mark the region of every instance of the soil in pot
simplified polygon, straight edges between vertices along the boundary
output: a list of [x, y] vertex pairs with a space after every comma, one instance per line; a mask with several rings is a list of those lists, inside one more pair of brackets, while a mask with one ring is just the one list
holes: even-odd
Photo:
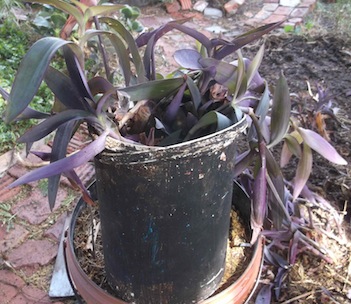
[[[78, 261], [84, 271], [96, 285], [105, 290], [112, 295], [117, 296], [110, 287], [107, 281], [104, 266], [99, 214], [98, 208], [90, 208], [84, 208], [78, 217], [74, 234], [74, 244]], [[226, 266], [225, 273], [219, 288], [214, 294], [216, 294], [223, 290], [235, 281], [245, 270], [251, 259], [253, 250], [251, 248], [239, 245], [249, 242], [247, 227], [242, 222], [237, 211], [232, 210], [231, 215], [231, 221], [230, 230], [228, 233], [228, 240], [226, 260]]]

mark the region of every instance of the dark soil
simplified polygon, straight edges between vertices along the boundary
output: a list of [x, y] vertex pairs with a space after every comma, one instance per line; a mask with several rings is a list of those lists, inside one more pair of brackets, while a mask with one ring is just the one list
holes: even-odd
[[[351, 98], [351, 43], [335, 37], [317, 37], [289, 36], [282, 35], [278, 36], [271, 36], [265, 41], [266, 49], [260, 72], [270, 85], [274, 85], [282, 70], [287, 79], [294, 104], [294, 110], [303, 114], [302, 124], [317, 131], [316, 123], [312, 116], [316, 113], [316, 101], [309, 95], [307, 82], [310, 83], [313, 95], [317, 94], [317, 86], [321, 86], [327, 93], [328, 99], [332, 104], [328, 107], [336, 113], [334, 118], [326, 115], [326, 132], [330, 138], [330, 142], [336, 149], [348, 162], [349, 166], [334, 166], [327, 161], [315, 154], [313, 172], [309, 182], [311, 187], [315, 188], [322, 196], [335, 203], [343, 210], [344, 206], [350, 206], [350, 189], [351, 184], [350, 174], [351, 156], [350, 152], [351, 138], [350, 128], [351, 124], [351, 112], [350, 108]], [[257, 47], [248, 48], [248, 53], [256, 51]]]
[[[351, 43], [333, 36], [317, 37], [310, 37], [282, 34], [269, 36], [265, 43], [266, 49], [260, 72], [270, 85], [274, 86], [282, 70], [287, 79], [293, 103], [293, 108], [300, 122], [304, 127], [311, 128], [328, 138], [330, 142], [336, 149], [348, 162], [348, 166], [335, 166], [314, 152], [313, 170], [308, 183], [309, 188], [317, 193], [335, 208], [330, 212], [315, 212], [315, 223], [318, 228], [322, 228], [322, 238], [316, 231], [317, 241], [327, 249], [332, 260], [330, 264], [308, 253], [301, 255], [296, 264], [292, 266], [282, 286], [278, 303], [349, 303], [351, 298], [350, 271], [350, 253], [351, 175], [351, 156], [350, 152], [351, 138], [351, 111], [349, 105], [351, 101]], [[316, 120], [317, 104], [308, 91], [307, 81], [309, 82], [313, 95], [317, 94], [318, 85], [328, 92], [327, 97], [330, 102], [326, 107], [336, 115], [324, 115], [325, 123], [322, 130], [318, 130]], [[285, 170], [285, 175], [288, 179], [292, 179], [298, 163], [293, 161]], [[268, 267], [262, 278], [263, 285], [275, 279]], [[252, 46], [245, 49], [246, 57], [252, 57], [260, 46]], [[336, 228], [334, 224], [339, 215], [343, 229]], [[325, 231], [331, 231], [330, 235], [326, 235]], [[335, 218], [331, 213], [335, 212]]]

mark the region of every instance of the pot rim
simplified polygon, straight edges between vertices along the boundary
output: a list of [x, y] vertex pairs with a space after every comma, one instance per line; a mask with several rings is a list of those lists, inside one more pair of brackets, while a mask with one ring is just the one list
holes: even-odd
[[[176, 150], [181, 149], [185, 146], [192, 146], [197, 143], [205, 143], [205, 145], [208, 145], [207, 141], [211, 142], [214, 138], [226, 133], [231, 132], [235, 132], [238, 134], [242, 132], [246, 129], [248, 125], [246, 115], [242, 119], [236, 123], [231, 125], [228, 127], [219, 131], [197, 138], [184, 142], [162, 147], [160, 146], [148, 146], [135, 143], [131, 142], [121, 141], [117, 139], [108, 137], [106, 141], [106, 149], [102, 152], [106, 155], [122, 152], [128, 151], [129, 153], [136, 152], [150, 152], [163, 151], [167, 150], [172, 149]], [[235, 135], [234, 137], [230, 136], [232, 142], [236, 137]]]
[[[100, 304], [130, 304], [111, 295], [91, 280], [81, 267], [74, 252], [73, 235], [75, 224], [74, 225], [78, 215], [84, 206], [84, 202], [81, 199], [76, 206], [70, 220], [71, 221], [69, 227], [65, 230], [64, 251], [64, 255], [67, 272], [68, 277], [73, 289], [78, 292], [79, 295], [89, 303]], [[254, 250], [252, 254], [250, 262], [244, 272], [240, 275], [238, 279], [231, 284], [226, 288], [220, 292], [199, 303], [204, 304], [222, 304], [245, 303], [251, 298], [258, 284], [262, 269], [263, 261], [264, 237], [260, 235], [254, 245]], [[238, 288], [240, 292], [233, 297], [233, 291]], [[248, 276], [249, 272], [254, 274], [254, 278]], [[245, 289], [245, 286], [252, 286], [249, 290]], [[241, 302], [232, 302], [237, 300]]]

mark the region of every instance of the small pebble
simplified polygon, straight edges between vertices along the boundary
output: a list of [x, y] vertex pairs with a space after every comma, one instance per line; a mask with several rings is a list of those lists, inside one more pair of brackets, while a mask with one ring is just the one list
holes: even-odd
[[208, 17], [215, 18], [219, 18], [223, 17], [223, 12], [220, 10], [215, 8], [211, 8], [207, 7], [204, 11], [204, 15]]

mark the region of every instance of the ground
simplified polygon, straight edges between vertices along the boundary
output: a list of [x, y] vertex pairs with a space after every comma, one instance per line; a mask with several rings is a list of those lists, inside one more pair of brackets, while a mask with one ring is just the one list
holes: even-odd
[[[350, 206], [351, 194], [350, 189], [351, 157], [350, 150], [351, 136], [350, 131], [351, 125], [349, 104], [351, 97], [350, 83], [351, 77], [351, 44], [342, 38], [330, 35], [320, 36], [309, 36], [283, 35], [270, 35], [265, 42], [266, 50], [260, 71], [270, 84], [274, 84], [281, 70], [286, 75], [289, 85], [295, 111], [301, 111], [308, 115], [304, 116], [303, 123], [318, 131], [313, 115], [316, 103], [308, 92], [307, 82], [310, 83], [313, 94], [317, 94], [317, 85], [321, 86], [328, 91], [336, 117], [326, 116], [325, 127], [331, 143], [348, 162], [348, 166], [335, 166], [329, 163], [321, 157], [314, 155], [313, 172], [308, 183], [309, 187], [327, 200], [336, 210], [335, 217], [330, 213], [321, 214], [316, 208], [315, 225], [321, 229], [323, 235], [319, 240], [329, 251], [333, 264], [329, 264], [309, 254], [303, 255], [291, 269], [282, 289], [282, 294], [280, 300], [284, 303], [347, 303], [350, 298], [350, 283], [349, 279], [350, 271]], [[291, 172], [294, 168], [294, 164], [286, 170], [286, 176], [291, 177]], [[258, 47], [247, 48], [249, 53]]]

